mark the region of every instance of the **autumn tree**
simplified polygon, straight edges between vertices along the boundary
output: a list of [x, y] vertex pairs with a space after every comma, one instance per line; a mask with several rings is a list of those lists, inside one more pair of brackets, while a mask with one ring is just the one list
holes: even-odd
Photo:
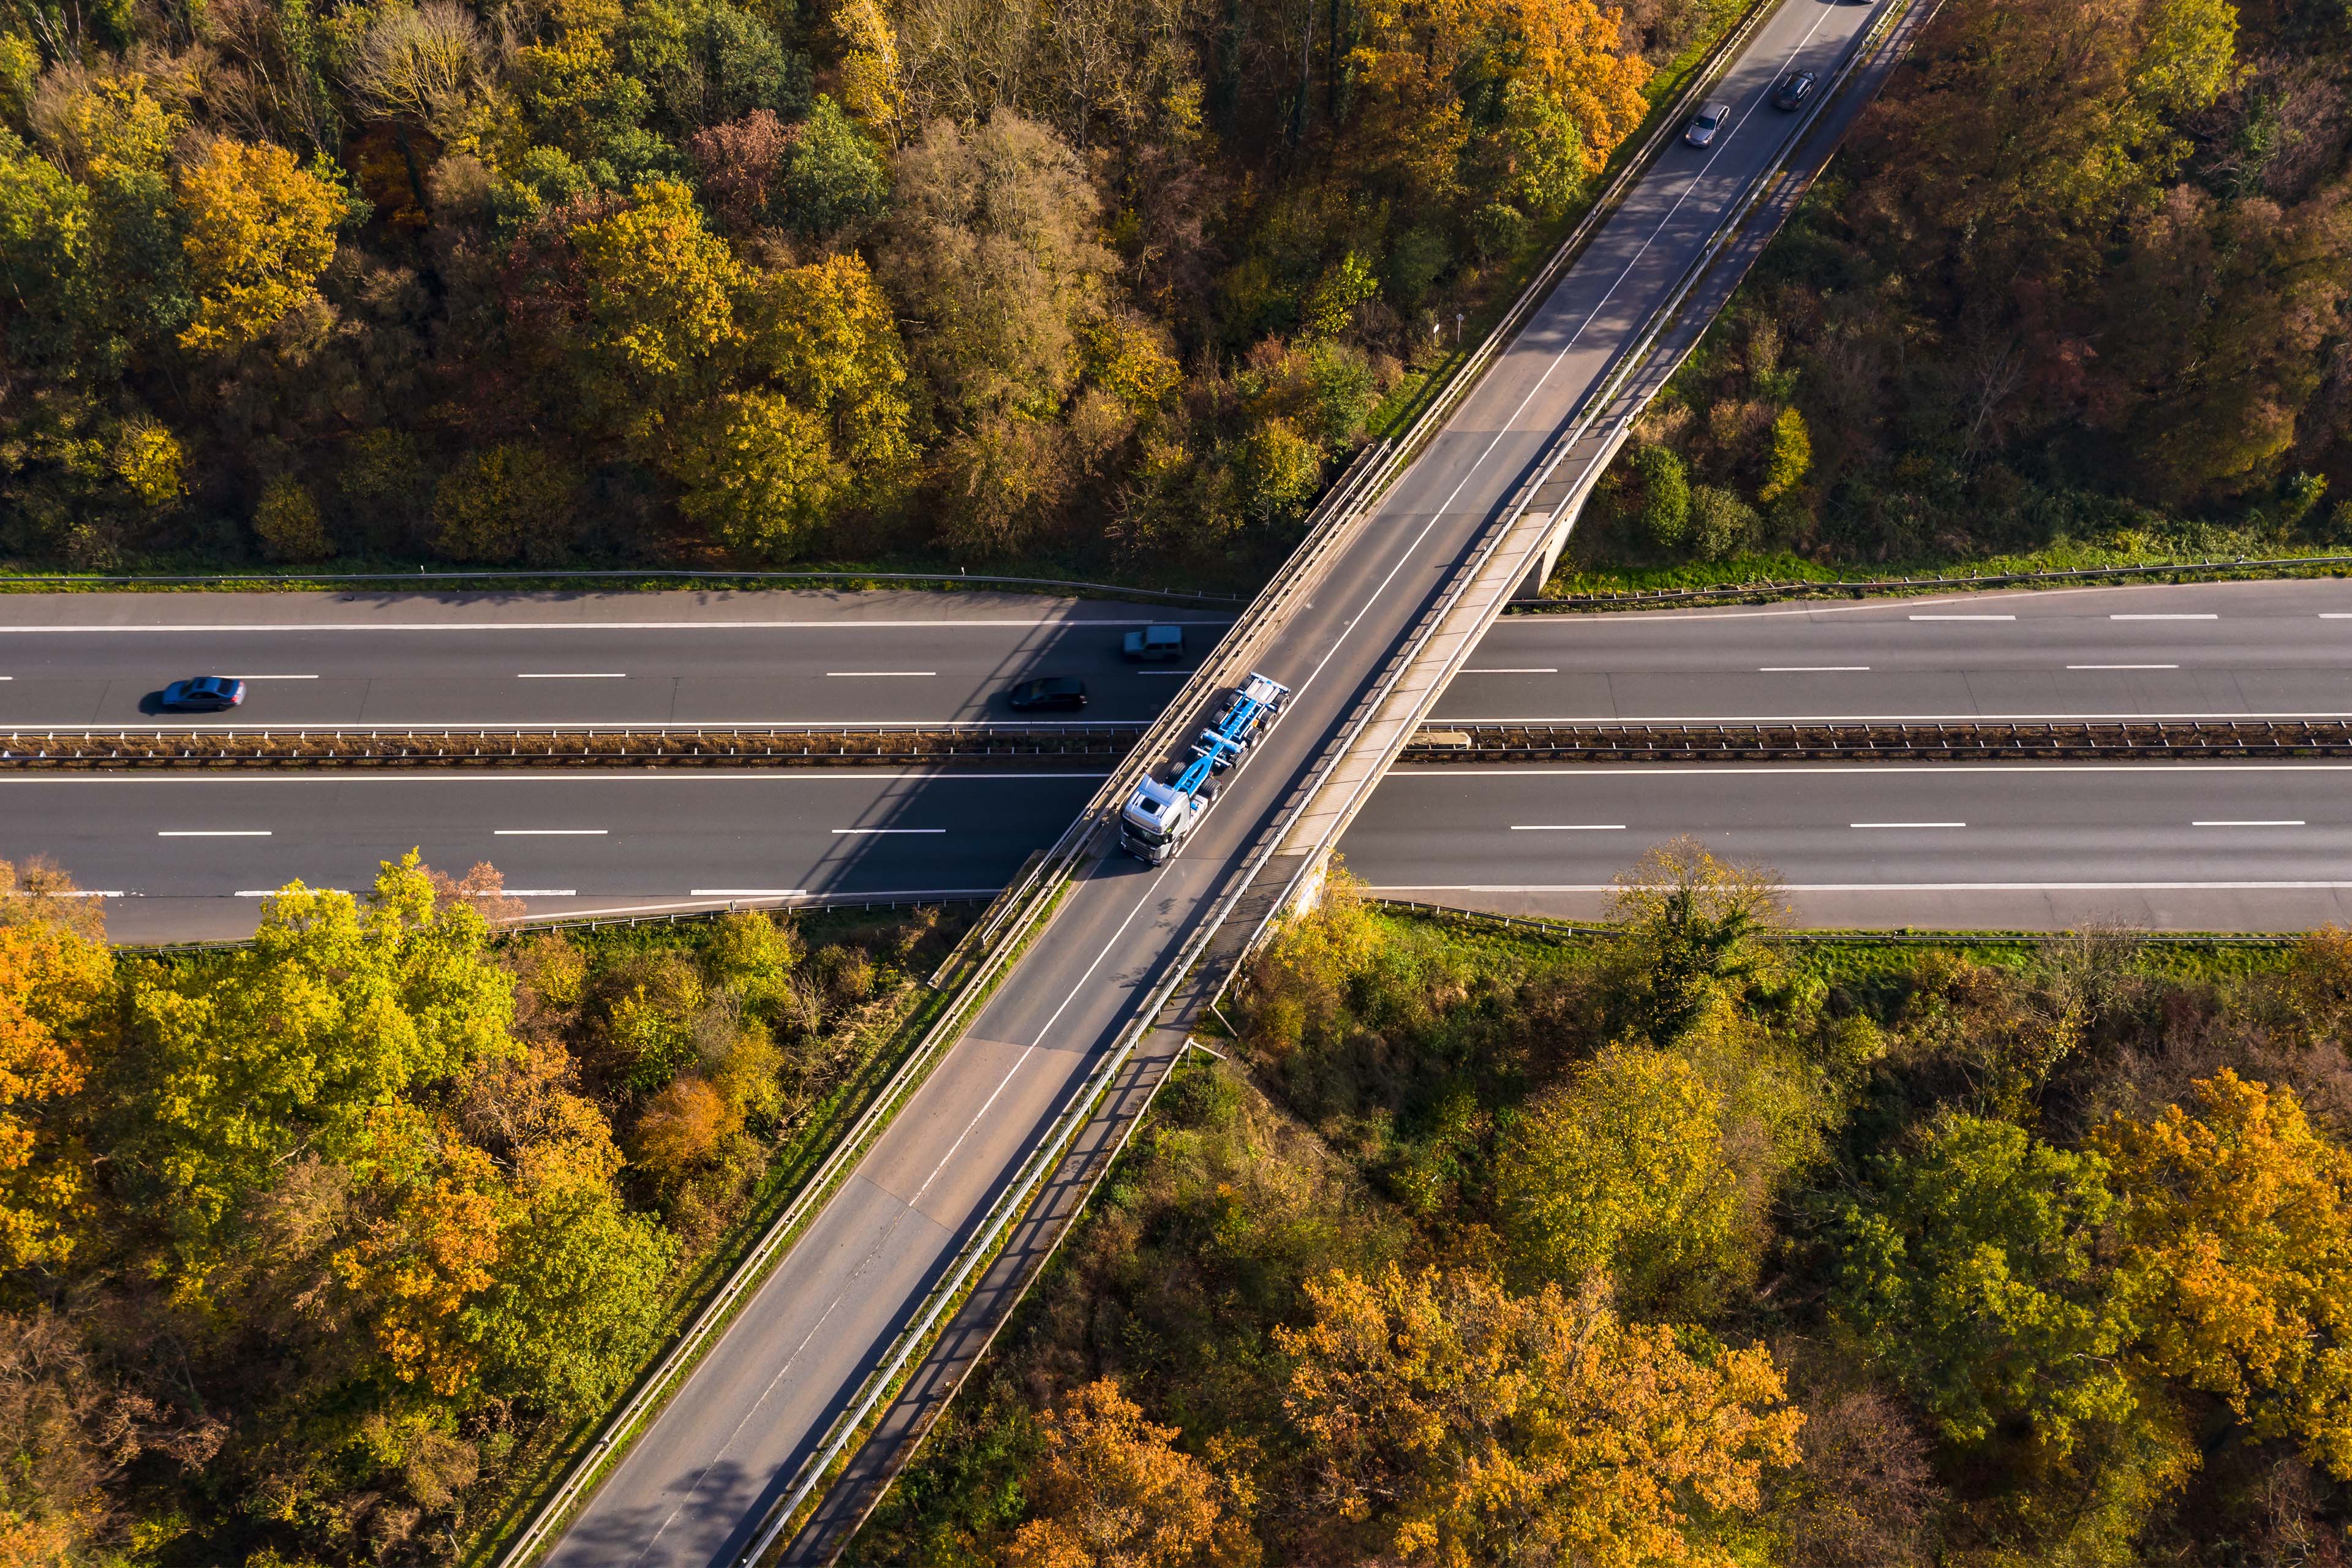
[[74, 929], [92, 923], [66, 913], [71, 903], [95, 910], [96, 900], [73, 900], [70, 883], [39, 867], [28, 868], [30, 889], [23, 889], [16, 868], [0, 861], [0, 880], [12, 895], [0, 904], [0, 1269], [62, 1263], [74, 1252], [89, 1198], [90, 1158], [73, 1115], [89, 1073], [92, 1036], [103, 1027], [102, 1004], [113, 982], [112, 958], [99, 931]]
[[1292, 1363], [1284, 1405], [1311, 1456], [1315, 1507], [1357, 1529], [1362, 1548], [1417, 1563], [1454, 1564], [1547, 1556], [1609, 1568], [1657, 1563], [1731, 1564], [1717, 1525], [1757, 1509], [1764, 1471], [1793, 1463], [1801, 1415], [1785, 1405], [1780, 1377], [1764, 1351], [1725, 1349], [1703, 1358], [1685, 1351], [1671, 1330], [1623, 1322], [1596, 1287], [1571, 1296], [1554, 1285], [1517, 1297], [1475, 1270], [1403, 1272], [1393, 1265], [1370, 1279], [1337, 1270], [1306, 1285], [1314, 1317], [1305, 1329], [1276, 1328], [1276, 1345]]
[[1260, 1557], [1245, 1520], [1255, 1491], [1244, 1475], [1222, 1475], [1175, 1446], [1178, 1431], [1149, 1421], [1112, 1378], [1075, 1387], [1041, 1417], [1042, 1454], [1032, 1480], [1033, 1512], [1000, 1559], [1006, 1568], [1246, 1568]]
[[2124, 1194], [2122, 1288], [2142, 1319], [2145, 1340], [2139, 1353], [2161, 1374], [2222, 1399], [2258, 1438], [2287, 1438], [2339, 1478], [2352, 1476], [2352, 1371], [2341, 1348], [2352, 1336], [2352, 1155], [2313, 1128], [2294, 1092], [2242, 1079], [2226, 1068], [2196, 1085], [2196, 1109], [2171, 1106], [2149, 1121], [2113, 1118], [2095, 1131], [2093, 1145], [2111, 1165], [2114, 1186]]
[[689, 192], [682, 184], [665, 180], [636, 186], [626, 207], [575, 227], [569, 236], [584, 274], [593, 350], [601, 363], [653, 404], [649, 418], [702, 387], [714, 357], [737, 342], [733, 293], [740, 280], [740, 268], [722, 239], [709, 233]]
[[1101, 201], [1074, 154], [1048, 129], [1005, 111], [970, 132], [940, 121], [898, 159], [889, 243], [877, 253], [885, 282], [905, 313], [925, 324], [911, 341], [913, 354], [946, 410], [971, 417], [1006, 412], [1049, 417], [1070, 388], [1078, 369], [1078, 333], [1097, 301], [1114, 260], [1094, 237]]
[[194, 319], [179, 337], [183, 346], [202, 352], [232, 352], [266, 335], [296, 306], [315, 297], [314, 284], [335, 252], [334, 231], [344, 216], [344, 200], [335, 187], [299, 167], [291, 153], [279, 146], [222, 138], [213, 142], [180, 170], [177, 195], [187, 223], [184, 245], [195, 300]]
[[1614, 1283], [1626, 1301], [1645, 1305], [1709, 1293], [1722, 1282], [1738, 1279], [1752, 1268], [1753, 1217], [1745, 1213], [1740, 1183], [1725, 1154], [1722, 1100], [1688, 1063], [1671, 1053], [1617, 1045], [1579, 1069], [1569, 1084], [1537, 1099], [1513, 1126], [1498, 1155], [1495, 1181], [1514, 1253], [1529, 1277], [1573, 1286], [1591, 1279]]
[[816, 416], [772, 392], [729, 395], [680, 424], [669, 468], [683, 488], [679, 505], [686, 514], [737, 551], [753, 558], [783, 559], [823, 516], [848, 477], [833, 459], [824, 426]]

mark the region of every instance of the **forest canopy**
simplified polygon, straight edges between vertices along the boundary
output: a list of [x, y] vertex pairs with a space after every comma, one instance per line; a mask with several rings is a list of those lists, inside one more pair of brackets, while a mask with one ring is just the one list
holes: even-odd
[[1571, 209], [1645, 111], [1651, 70], [1725, 16], [1728, 0], [1522, 1], [1078, 0], [1029, 6], [944, 0], [352, 0], [77, 5], [5, 0], [0, 37], [0, 551], [23, 561], [100, 568], [152, 560], [396, 558], [504, 564], [751, 563], [911, 552], [966, 560], [1078, 550], [1217, 572], [1280, 544], [1388, 388], [1441, 348], [1431, 329]]

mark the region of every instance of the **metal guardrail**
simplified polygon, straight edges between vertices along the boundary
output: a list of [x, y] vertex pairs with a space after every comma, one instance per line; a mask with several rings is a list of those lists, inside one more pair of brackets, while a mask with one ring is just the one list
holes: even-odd
[[[2077, 940], [2074, 931], [2042, 932], [1904, 928], [1891, 931], [1866, 929], [1761, 932], [1757, 939], [1767, 943], [1794, 945], [1914, 945], [1917, 946], [2055, 945]], [[1404, 900], [1372, 895], [1364, 901], [1381, 910], [1438, 920], [1442, 922], [1515, 933], [1522, 931], [1558, 940], [1614, 940], [1626, 934], [1620, 927], [1586, 925], [1538, 916], [1511, 915], [1422, 900]], [[2185, 933], [2132, 932], [2134, 939], [2146, 945], [2175, 947], [2285, 947], [2300, 939], [2294, 936], [2205, 932]]]
[[146, 585], [251, 584], [294, 587], [311, 583], [402, 584], [479, 581], [508, 584], [527, 582], [612, 581], [639, 583], [672, 580], [699, 584], [733, 582], [772, 583], [801, 582], [855, 584], [881, 583], [927, 584], [962, 587], [983, 585], [1075, 590], [1113, 598], [1165, 600], [1181, 603], [1243, 604], [1241, 595], [1059, 579], [940, 572], [778, 571], [677, 569], [425, 569], [411, 573], [265, 572], [177, 574], [0, 574], [0, 592], [24, 585], [138, 588]]
[[666, 766], [821, 767], [940, 763], [1009, 763], [1041, 757], [1119, 758], [1147, 728], [1140, 722], [1116, 724], [597, 728], [263, 729], [0, 730], [0, 772], [305, 768], [554, 768]]
[[2280, 574], [2352, 568], [2352, 554], [2296, 557], [2212, 559], [2101, 567], [2071, 568], [2002, 574], [1972, 572], [1966, 575], [1844, 580], [1774, 580], [1687, 589], [1626, 590], [1512, 600], [1506, 609], [1511, 614], [1559, 614], [1600, 609], [1648, 608], [1665, 604], [1748, 601], [1810, 596], [1864, 597], [1876, 594], [1974, 590], [2122, 577], [2193, 574]]
[[1414, 764], [1518, 763], [1998, 761], [2006, 760], [2112, 761], [2352, 756], [2352, 718], [2294, 720], [2142, 720], [2050, 722], [1942, 721], [1853, 721], [1714, 723], [1444, 724], [1426, 727], [1402, 755]]

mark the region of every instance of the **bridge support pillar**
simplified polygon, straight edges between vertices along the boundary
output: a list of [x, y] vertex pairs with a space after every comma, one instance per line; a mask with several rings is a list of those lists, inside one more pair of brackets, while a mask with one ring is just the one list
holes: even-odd
[[1584, 499], [1580, 495], [1552, 518], [1549, 531], [1543, 548], [1534, 560], [1528, 575], [1516, 589], [1513, 597], [1532, 598], [1538, 596], [1558, 563], [1576, 519], [1580, 512]]

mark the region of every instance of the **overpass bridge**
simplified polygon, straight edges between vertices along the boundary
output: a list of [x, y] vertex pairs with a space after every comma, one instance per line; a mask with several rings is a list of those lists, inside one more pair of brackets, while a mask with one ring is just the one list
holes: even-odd
[[[965, 996], [730, 1288], [506, 1558], [509, 1563], [707, 1565], [830, 1561], [976, 1361], [1136, 1121], [1244, 947], [1299, 893], [1506, 597], [1547, 567], [1631, 419], [1692, 345], [1934, 1], [1762, 0], [1685, 93], [1730, 103], [1731, 121], [1709, 149], [1682, 143], [1679, 113], [1664, 121], [1461, 374], [1405, 438], [1367, 453], [1318, 510], [1307, 542], [1208, 657], [1134, 754], [1155, 761], [1178, 752], [1215, 695], [1255, 668], [1293, 689], [1286, 710], [1174, 859], [1148, 867], [1112, 849], [1109, 815], [1134, 778], [1118, 773], [980, 929]], [[1775, 82], [1796, 68], [1836, 84], [1799, 118], [1769, 106]]]

